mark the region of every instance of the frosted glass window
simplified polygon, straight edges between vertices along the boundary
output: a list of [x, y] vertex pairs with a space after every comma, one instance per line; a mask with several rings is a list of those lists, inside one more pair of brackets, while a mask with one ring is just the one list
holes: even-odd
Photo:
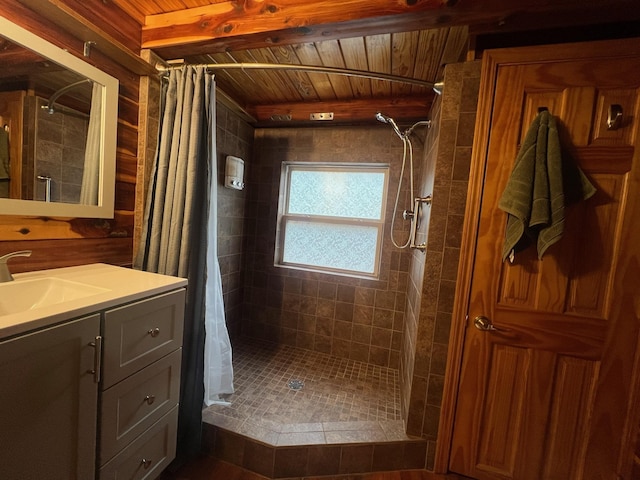
[[276, 254], [276, 264], [296, 268], [360, 276], [377, 276], [380, 257], [388, 176], [388, 167], [376, 165], [312, 163], [295, 163], [283, 162]]
[[375, 270], [376, 252], [379, 231], [377, 227], [352, 225], [341, 225], [295, 221], [289, 221], [286, 226], [286, 231], [283, 255], [283, 262], [288, 263], [303, 264], [320, 267], [354, 271], [373, 274]]
[[290, 177], [289, 200], [288, 213], [293, 214], [303, 214], [374, 219], [380, 219], [382, 214], [382, 201], [384, 193], [385, 172], [331, 171], [293, 170]]

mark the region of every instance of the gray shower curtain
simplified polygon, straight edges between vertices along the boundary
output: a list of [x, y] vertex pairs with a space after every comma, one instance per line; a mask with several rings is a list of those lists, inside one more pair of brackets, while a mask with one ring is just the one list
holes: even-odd
[[158, 149], [147, 200], [141, 245], [133, 267], [149, 271], [188, 278], [187, 301], [185, 318], [178, 437], [178, 460], [198, 453], [200, 449], [202, 408], [204, 395], [203, 374], [206, 268], [208, 236], [207, 232], [210, 176], [216, 179], [216, 170], [211, 171], [211, 161], [215, 154], [210, 135], [215, 135], [215, 106], [212, 101], [213, 78], [201, 67], [187, 66], [170, 72], [169, 80], [163, 84], [162, 98], [163, 102]]

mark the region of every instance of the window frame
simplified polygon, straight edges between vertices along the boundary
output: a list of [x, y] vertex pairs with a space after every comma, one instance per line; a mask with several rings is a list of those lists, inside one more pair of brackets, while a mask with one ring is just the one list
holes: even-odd
[[[277, 267], [360, 278], [373, 279], [379, 279], [382, 254], [390, 170], [389, 164], [367, 163], [310, 162], [283, 161], [281, 167], [280, 191], [279, 191], [274, 264]], [[379, 219], [372, 219], [289, 213], [291, 176], [293, 171], [380, 173], [384, 175], [382, 190], [381, 206]], [[284, 248], [287, 224], [292, 221], [299, 221], [314, 223], [375, 227], [377, 229], [376, 248], [373, 272], [367, 272], [284, 261]]]

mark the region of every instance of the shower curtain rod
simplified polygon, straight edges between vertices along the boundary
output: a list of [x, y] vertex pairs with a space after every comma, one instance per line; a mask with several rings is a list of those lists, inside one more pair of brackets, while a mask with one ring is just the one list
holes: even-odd
[[61, 88], [55, 92], [51, 95], [46, 106], [44, 105], [41, 106], [42, 109], [47, 109], [50, 113], [54, 113], [54, 105], [58, 98], [67, 92], [71, 90], [76, 87], [86, 83], [94, 84], [92, 80], [87, 78], [70, 84]]
[[[268, 70], [293, 70], [309, 72], [342, 75], [409, 84], [432, 88], [436, 93], [440, 94], [443, 83], [439, 82], [435, 83], [417, 79], [389, 74], [342, 68], [306, 65], [282, 64], [258, 63], [229, 63], [227, 64], [191, 64], [191, 66], [199, 66], [214, 70], [242, 69], [243, 70], [257, 69]], [[180, 68], [188, 64], [183, 64], [167, 66], [157, 63], [156, 68], [162, 75], [170, 70]]]

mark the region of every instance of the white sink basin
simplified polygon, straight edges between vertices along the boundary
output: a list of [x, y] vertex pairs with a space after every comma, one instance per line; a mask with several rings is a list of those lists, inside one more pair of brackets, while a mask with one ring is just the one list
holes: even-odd
[[147, 297], [164, 293], [187, 285], [186, 279], [104, 264], [90, 264], [14, 274], [15, 281], [0, 283], [0, 346], [4, 340], [17, 335], [109, 309]]
[[0, 283], [0, 316], [13, 314], [50, 306], [110, 291], [108, 289], [53, 277], [46, 277], [28, 280], [18, 280], [4, 283]]

